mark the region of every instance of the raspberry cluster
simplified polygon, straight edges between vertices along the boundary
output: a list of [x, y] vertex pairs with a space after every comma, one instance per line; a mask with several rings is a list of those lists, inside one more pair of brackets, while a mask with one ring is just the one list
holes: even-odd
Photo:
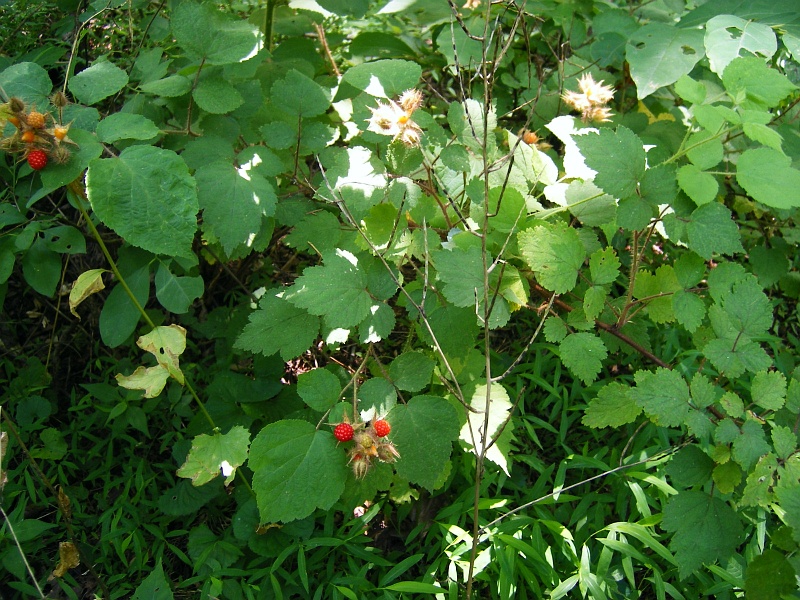
[[[13, 97], [6, 104], [0, 104], [0, 126], [4, 121], [10, 123], [16, 128], [13, 134], [0, 140], [0, 150], [19, 155], [36, 171], [41, 171], [51, 162], [58, 164], [66, 164], [70, 159], [71, 153], [66, 145], [78, 145], [68, 138], [69, 125], [65, 125], [55, 119], [48, 113], [39, 112], [34, 106], [29, 110], [21, 99]], [[59, 109], [59, 114], [68, 101], [60, 91], [51, 98], [53, 105]]]
[[375, 419], [367, 426], [361, 422], [351, 424], [346, 416], [344, 421], [335, 425], [333, 434], [340, 443], [354, 442], [352, 446], [348, 449], [349, 463], [357, 480], [366, 476], [373, 464], [374, 460], [378, 460], [382, 462], [393, 463], [400, 455], [393, 443], [385, 438], [391, 431], [391, 425], [384, 419]]

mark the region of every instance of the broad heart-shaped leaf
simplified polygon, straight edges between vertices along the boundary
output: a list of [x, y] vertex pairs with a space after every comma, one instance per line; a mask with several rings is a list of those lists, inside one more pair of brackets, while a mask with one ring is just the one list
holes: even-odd
[[193, 91], [192, 96], [199, 107], [208, 113], [217, 114], [223, 114], [233, 111], [244, 103], [244, 99], [239, 91], [219, 72], [209, 76], [201, 78], [197, 85]]
[[734, 60], [726, 67], [722, 80], [725, 88], [735, 103], [746, 109], [765, 110], [776, 106], [797, 88], [785, 75], [767, 66], [763, 59], [755, 57], [741, 57]]
[[416, 87], [422, 72], [421, 66], [415, 62], [395, 59], [390, 59], [371, 62], [355, 66], [346, 71], [342, 79], [335, 101], [353, 97], [362, 91], [374, 96], [392, 98], [399, 95], [406, 90]]
[[194, 179], [190, 176], [185, 163], [172, 151], [143, 145], [128, 147], [116, 158], [94, 160], [90, 163], [86, 178], [87, 194], [93, 209], [102, 221], [128, 242], [154, 253], [176, 256], [193, 256], [191, 248], [197, 226], [196, 216], [198, 205]]
[[746, 596], [748, 600], [772, 600], [790, 595], [797, 590], [796, 576], [795, 569], [783, 553], [773, 549], [767, 549], [760, 555], [755, 557], [747, 566], [745, 584]]
[[641, 139], [629, 129], [621, 126], [615, 131], [605, 128], [598, 132], [575, 137], [574, 140], [585, 160], [586, 165], [597, 172], [594, 182], [607, 193], [617, 198], [626, 198], [636, 193], [638, 182], [645, 176], [646, 156]]
[[209, 65], [221, 65], [241, 62], [254, 55], [260, 48], [260, 34], [257, 26], [250, 24], [247, 20], [225, 14], [221, 12], [208, 3], [197, 3], [189, 1], [180, 4], [172, 14], [171, 22], [174, 35], [181, 48], [195, 60], [202, 60]]
[[678, 565], [680, 578], [684, 579], [705, 564], [722, 563], [733, 553], [741, 541], [743, 529], [740, 518], [727, 503], [702, 491], [682, 491], [670, 499], [665, 508], [662, 525], [667, 531], [674, 532], [670, 547], [674, 552]]
[[82, 71], [70, 79], [68, 85], [69, 89], [81, 103], [88, 105], [94, 104], [118, 92], [128, 84], [128, 76], [126, 72], [108, 61], [94, 63], [91, 67]]
[[211, 232], [220, 242], [226, 253], [231, 254], [237, 247], [250, 244], [253, 237], [262, 229], [262, 217], [274, 215], [277, 199], [273, 187], [267, 180], [252, 170], [219, 161], [199, 168], [195, 175], [199, 205], [203, 210], [203, 229]]
[[186, 348], [186, 330], [179, 325], [173, 324], [168, 326], [161, 326], [157, 327], [149, 333], [140, 337], [137, 341], [137, 345], [143, 350], [152, 354], [160, 365], [164, 367], [179, 383], [184, 384], [184, 377], [179, 367], [179, 357]]
[[319, 318], [309, 314], [305, 310], [298, 308], [281, 297], [267, 294], [259, 303], [259, 308], [250, 315], [249, 321], [236, 341], [235, 347], [244, 350], [268, 356], [279, 352], [282, 359], [287, 361], [301, 354], [310, 347], [318, 335], [320, 328]]
[[131, 600], [173, 600], [174, 596], [171, 589], [163, 568], [160, 559], [157, 564], [150, 573], [139, 585], [134, 592]]
[[8, 67], [0, 72], [0, 85], [9, 97], [17, 97], [28, 104], [42, 107], [46, 106], [53, 84], [47, 71], [41, 66], [32, 62], [21, 62]]
[[274, 83], [271, 89], [271, 97], [273, 106], [289, 114], [299, 117], [307, 117], [316, 116], [324, 113], [330, 105], [330, 93], [311, 79], [296, 70], [290, 70], [284, 78]]
[[627, 385], [621, 383], [613, 382], [606, 385], [598, 391], [597, 397], [590, 401], [582, 420], [583, 424], [593, 428], [616, 427], [635, 421], [641, 412], [641, 408], [636, 403], [630, 393], [631, 388]]
[[737, 225], [732, 219], [731, 211], [722, 204], [717, 202], [710, 202], [699, 207], [692, 213], [687, 227], [688, 241], [689, 248], [705, 259], [710, 259], [714, 253], [730, 255], [744, 251], [741, 242], [741, 237]]
[[141, 115], [128, 113], [119, 112], [110, 115], [99, 123], [96, 130], [96, 134], [99, 140], [106, 143], [113, 143], [124, 139], [147, 140], [155, 138], [160, 132], [160, 131], [153, 121]]
[[626, 57], [630, 65], [631, 76], [636, 84], [638, 98], [643, 99], [662, 87], [674, 83], [683, 75], [687, 75], [704, 55], [703, 32], [695, 29], [681, 29], [672, 25], [653, 22], [642, 27], [629, 38], [626, 49]]
[[[451, 250], [441, 250], [433, 253], [433, 260], [437, 270], [438, 278], [443, 282], [442, 291], [448, 301], [458, 307], [464, 307], [475, 306], [477, 302], [482, 301], [484, 293], [483, 263], [480, 247], [471, 247], [464, 249], [456, 247]], [[491, 264], [490, 259], [486, 261]]]
[[689, 388], [685, 380], [678, 372], [663, 368], [659, 368], [655, 372], [639, 371], [635, 374], [636, 387], [632, 389], [630, 393], [635, 402], [642, 408], [647, 416], [657, 425], [665, 427], [674, 427], [682, 424], [690, 411], [689, 398]]
[[726, 66], [732, 61], [740, 56], [743, 49], [747, 55], [753, 54], [769, 59], [777, 50], [777, 39], [771, 27], [761, 23], [746, 20], [730, 14], [723, 14], [710, 19], [706, 25], [706, 30], [704, 43], [711, 70], [722, 76]]
[[435, 365], [434, 361], [420, 352], [410, 351], [400, 355], [393, 360], [389, 367], [389, 375], [394, 385], [399, 389], [414, 392], [422, 391], [430, 382]]
[[356, 256], [345, 250], [338, 249], [333, 253], [324, 255], [324, 265], [306, 268], [286, 295], [286, 299], [297, 307], [305, 309], [312, 314], [325, 317], [326, 324], [332, 328], [349, 328], [358, 324], [368, 316], [372, 300], [366, 288], [367, 277]]
[[193, 486], [202, 486], [221, 474], [226, 476], [225, 485], [229, 484], [235, 476], [235, 469], [242, 465], [247, 459], [250, 434], [243, 426], [235, 426], [226, 434], [216, 433], [212, 435], [201, 434], [194, 438], [191, 449], [184, 463], [177, 471], [178, 476], [191, 479]]
[[297, 393], [309, 407], [319, 412], [324, 412], [331, 408], [339, 399], [342, 393], [342, 387], [337, 377], [331, 372], [325, 369], [317, 368], [298, 375]]
[[607, 357], [608, 352], [602, 340], [592, 333], [583, 332], [569, 334], [561, 343], [559, 349], [559, 355], [564, 365], [587, 385], [595, 380], [602, 367], [602, 361]]
[[328, 510], [341, 497], [347, 475], [346, 456], [331, 432], [318, 430], [308, 422], [296, 420], [282, 420], [266, 426], [260, 431], [251, 444], [249, 466], [254, 472], [252, 487], [256, 495], [261, 521], [265, 523], [288, 522], [309, 516], [317, 508]]
[[[468, 411], [468, 419], [461, 429], [459, 439], [478, 456], [485, 445], [492, 442], [500, 429], [509, 419], [512, 407], [507, 391], [500, 383], [494, 383], [488, 391], [490, 395], [488, 427], [484, 432], [484, 424], [486, 416], [487, 396], [487, 384], [481, 384], [476, 387], [469, 404], [476, 412]], [[496, 442], [486, 453], [486, 458], [498, 465], [509, 476], [508, 458]]]
[[458, 438], [460, 426], [456, 408], [443, 398], [435, 396], [415, 396], [406, 405], [398, 405], [392, 410], [387, 418], [392, 424], [392, 440], [401, 455], [396, 464], [396, 472], [403, 477], [432, 491], [447, 465], [452, 449], [452, 441]]
[[771, 207], [781, 209], [787, 209], [800, 206], [800, 171], [791, 166], [791, 159], [782, 153], [769, 147], [744, 150], [737, 163], [737, 181], [756, 201]]
[[546, 223], [518, 233], [518, 242], [521, 254], [536, 275], [538, 282], [547, 289], [560, 294], [566, 293], [575, 287], [579, 270], [582, 266], [586, 255], [585, 247], [578, 234], [577, 230], [562, 222], [554, 224]]

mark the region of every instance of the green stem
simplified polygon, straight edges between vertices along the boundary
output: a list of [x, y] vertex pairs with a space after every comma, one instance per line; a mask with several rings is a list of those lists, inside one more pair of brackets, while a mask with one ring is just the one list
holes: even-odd
[[263, 26], [264, 39], [264, 44], [267, 50], [271, 52], [272, 48], [273, 39], [272, 39], [274, 15], [274, 11], [277, 4], [278, 0], [267, 0], [267, 3]]

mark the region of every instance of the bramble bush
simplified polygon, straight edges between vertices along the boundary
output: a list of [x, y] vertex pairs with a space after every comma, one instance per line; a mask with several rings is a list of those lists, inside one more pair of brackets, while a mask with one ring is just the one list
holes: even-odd
[[800, 512], [797, 209], [800, 205], [800, 18], [793, 0], [605, 2], [591, 0], [470, 2], [303, 0], [225, 5], [195, 0], [165, 3], [61, 0], [2, 26], [39, 34], [5, 41], [0, 64], [3, 193], [0, 208], [0, 293], [3, 337], [0, 460], [2, 585], [20, 597], [115, 598], [398, 598], [432, 595], [442, 598], [796, 598]]

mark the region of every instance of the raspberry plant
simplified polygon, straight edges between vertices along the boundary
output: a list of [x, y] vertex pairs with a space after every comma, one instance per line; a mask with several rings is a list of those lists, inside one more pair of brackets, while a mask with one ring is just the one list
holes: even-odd
[[[286, 593], [312, 597], [306, 565], [315, 519], [326, 522], [323, 546], [331, 546], [331, 515], [361, 514], [376, 501], [399, 508], [413, 499], [448, 501], [441, 554], [406, 582], [359, 580], [330, 582], [338, 595], [463, 592], [468, 597], [564, 597], [577, 587], [594, 598], [735, 595], [766, 598], [795, 593], [800, 526], [797, 435], [800, 393], [793, 311], [798, 294], [795, 220], [800, 201], [797, 76], [800, 28], [788, 1], [736, 4], [712, 0], [690, 10], [679, 1], [621, 7], [589, 0], [568, 4], [502, 2], [434, 7], [432, 3], [322, 1], [312, 9], [274, 5], [248, 19], [209, 3], [188, 0], [159, 15], [161, 43], [137, 51], [128, 64], [111, 54], [72, 74], [57, 94], [45, 68], [20, 59], [0, 72], [7, 178], [13, 181], [20, 151], [41, 174], [3, 200], [0, 270], [4, 296], [16, 274], [43, 298], [59, 298], [65, 255], [87, 256], [86, 236], [104, 260], [74, 277], [67, 302], [73, 324], [93, 303], [99, 308], [88, 326], [121, 361], [114, 388], [87, 381], [87, 391], [122, 429], [149, 438], [148, 411], [169, 404], [170, 470], [184, 481], [162, 495], [161, 512], [192, 515], [214, 497], [234, 517], [231, 528], [212, 531], [204, 520], [193, 521], [185, 543], [193, 572], [210, 596], [239, 581], [224, 569], [268, 558], [269, 572], [256, 585], [280, 587], [275, 573], [291, 553], [301, 574]], [[45, 410], [17, 392], [6, 396], [18, 418]], [[40, 459], [63, 459], [68, 446], [53, 428]], [[41, 216], [47, 197], [75, 216], [68, 224]], [[159, 569], [137, 587], [140, 597], [167, 581]], [[225, 304], [205, 305], [221, 285], [239, 289]], [[590, 533], [584, 529], [589, 503], [602, 507]], [[363, 19], [373, 29], [352, 35], [348, 19]], [[389, 25], [411, 34], [397, 37], [377, 32]], [[613, 503], [598, 496], [607, 484], [618, 495]], [[567, 492], [580, 485], [585, 502]]]

